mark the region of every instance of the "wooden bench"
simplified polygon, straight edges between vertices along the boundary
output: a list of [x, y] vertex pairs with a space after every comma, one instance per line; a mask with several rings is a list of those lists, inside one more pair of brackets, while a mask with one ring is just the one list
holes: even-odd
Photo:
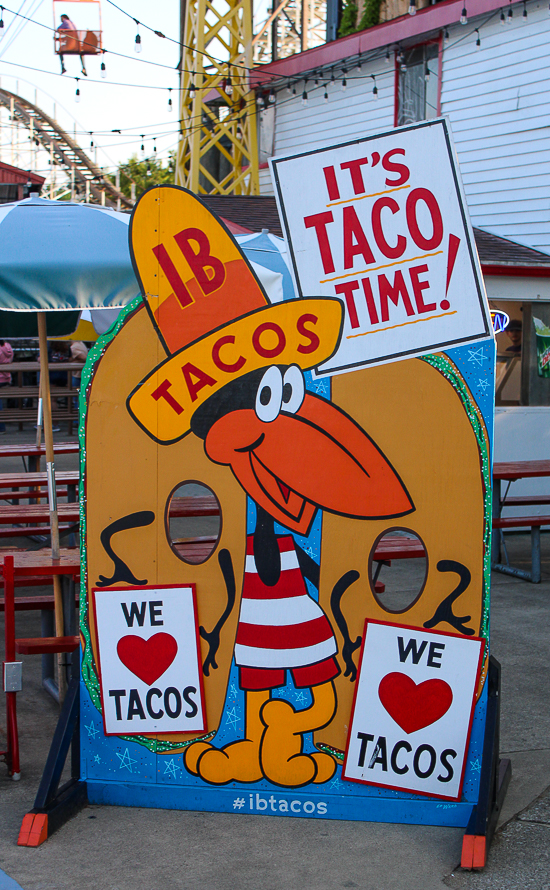
[[[55, 608], [54, 595], [43, 595], [41, 596], [19, 597], [14, 597], [14, 611], [54, 611]], [[0, 613], [5, 611], [5, 601], [4, 597], [0, 597]], [[75, 596], [75, 606], [79, 605], [79, 597], [77, 593]], [[31, 586], [29, 585], [20, 585], [23, 586]], [[51, 576], [49, 580], [51, 581]]]
[[[499, 529], [501, 534], [501, 541], [505, 552], [506, 564], [496, 563], [492, 565], [493, 570], [512, 575], [539, 584], [541, 580], [541, 566], [540, 533], [541, 526], [550, 525], [550, 516], [517, 516], [515, 517], [493, 517], [493, 529]], [[504, 537], [502, 533], [504, 529], [517, 529], [520, 528], [531, 528], [531, 572], [510, 566]]]
[[[0, 504], [0, 538], [45, 535], [51, 533], [49, 524], [50, 516], [48, 504]], [[57, 507], [60, 533], [74, 531], [79, 522], [79, 503], [58, 503]]]
[[19, 654], [40, 654], [44, 655], [51, 654], [72, 652], [76, 650], [80, 644], [80, 640], [79, 636], [65, 636], [63, 637], [20, 638], [15, 640], [15, 651]]
[[[0, 444], [0, 458], [5, 457], [17, 457], [28, 458], [30, 472], [39, 472], [40, 468], [40, 458], [46, 454], [45, 444], [40, 445], [20, 443], [22, 444]], [[79, 443], [77, 439], [65, 442], [54, 442], [54, 455], [69, 454], [78, 454], [79, 450]]]

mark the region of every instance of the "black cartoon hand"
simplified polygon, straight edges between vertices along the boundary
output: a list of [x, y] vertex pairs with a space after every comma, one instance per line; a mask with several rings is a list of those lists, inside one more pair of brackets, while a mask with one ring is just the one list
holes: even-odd
[[203, 672], [205, 676], [209, 676], [210, 668], [217, 669], [216, 655], [220, 644], [220, 636], [221, 630], [230, 615], [235, 603], [236, 586], [234, 572], [230, 552], [226, 549], [222, 549], [218, 555], [218, 560], [225, 582], [227, 593], [227, 602], [225, 610], [216, 624], [213, 629], [209, 632], [202, 626], [199, 627], [200, 636], [209, 644], [209, 650], [207, 655], [203, 664]]
[[358, 636], [353, 642], [350, 638], [348, 626], [341, 609], [340, 603], [344, 594], [349, 587], [358, 580], [360, 576], [357, 571], [351, 570], [344, 574], [334, 586], [331, 595], [331, 609], [339, 629], [344, 639], [344, 644], [342, 650], [342, 655], [346, 668], [344, 676], [350, 676], [350, 682], [354, 682], [357, 674], [357, 668], [352, 657], [354, 652], [361, 645], [362, 637]]

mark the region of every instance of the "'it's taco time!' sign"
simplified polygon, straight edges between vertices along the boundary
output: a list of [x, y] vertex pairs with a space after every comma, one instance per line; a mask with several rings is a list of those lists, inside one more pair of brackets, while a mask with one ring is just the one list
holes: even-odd
[[345, 309], [344, 330], [338, 351], [317, 369], [318, 376], [428, 353], [492, 336], [491, 321], [472, 232], [468, 219], [450, 133], [445, 120], [437, 120], [327, 149], [271, 160], [271, 167], [278, 205], [290, 251], [297, 290], [301, 297], [339, 297]]

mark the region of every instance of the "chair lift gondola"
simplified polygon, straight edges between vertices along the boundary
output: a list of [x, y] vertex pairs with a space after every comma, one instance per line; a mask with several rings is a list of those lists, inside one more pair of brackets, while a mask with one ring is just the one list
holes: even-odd
[[65, 73], [64, 56], [69, 55], [76, 55], [80, 56], [83, 74], [86, 74], [84, 56], [102, 54], [102, 40], [101, 9], [100, 0], [53, 0], [54, 28], [54, 52], [60, 56], [62, 72]]

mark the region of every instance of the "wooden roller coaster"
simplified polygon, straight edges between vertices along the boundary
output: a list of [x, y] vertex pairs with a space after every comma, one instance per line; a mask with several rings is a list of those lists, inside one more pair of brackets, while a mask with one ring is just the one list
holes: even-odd
[[130, 209], [135, 202], [124, 195], [103, 173], [100, 169], [87, 155], [77, 143], [56, 121], [37, 106], [25, 99], [4, 89], [0, 89], [0, 105], [9, 110], [12, 123], [19, 124], [27, 128], [31, 140], [36, 140], [50, 155], [51, 160], [63, 166], [70, 176], [76, 191], [84, 193], [89, 202]]

